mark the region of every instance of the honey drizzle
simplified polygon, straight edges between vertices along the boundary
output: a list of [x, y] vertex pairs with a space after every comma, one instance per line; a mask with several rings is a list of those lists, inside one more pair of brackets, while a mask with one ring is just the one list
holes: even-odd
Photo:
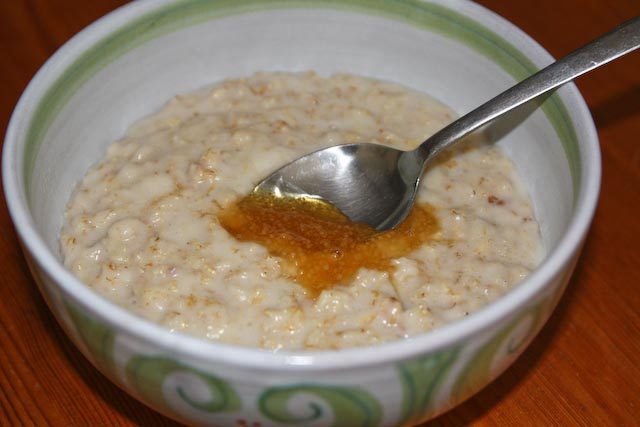
[[427, 242], [440, 229], [430, 205], [416, 205], [407, 219], [393, 230], [380, 232], [368, 225], [351, 221], [343, 213], [327, 202], [311, 199], [274, 198], [252, 194], [224, 209], [218, 216], [221, 225], [238, 240], [258, 243], [266, 247], [270, 254], [281, 258], [295, 267], [294, 279], [308, 290], [312, 296], [316, 296], [323, 290], [341, 284], [347, 284], [356, 274], [360, 268], [367, 268], [391, 273], [393, 259], [404, 256]]

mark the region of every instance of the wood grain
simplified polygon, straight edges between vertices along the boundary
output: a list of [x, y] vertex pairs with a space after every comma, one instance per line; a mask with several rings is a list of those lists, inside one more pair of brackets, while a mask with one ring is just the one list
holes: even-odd
[[[432, 422], [434, 426], [549, 425], [638, 425], [640, 418], [640, 261], [640, 219], [640, 53], [635, 53], [579, 79], [578, 85], [590, 107], [600, 135], [603, 158], [602, 194], [593, 225], [580, 261], [566, 293], [551, 320], [521, 358], [506, 373], [472, 399]], [[3, 198], [0, 202], [0, 364], [0, 425], [109, 425], [120, 426], [143, 425], [169, 426], [177, 424], [150, 410], [114, 386], [85, 360], [61, 331], [42, 300], [24, 262]], [[0, 5], [0, 48], [4, 56], [0, 69], [3, 93], [0, 99], [0, 122], [4, 133], [12, 109], [31, 76], [58, 47], [92, 21], [124, 3], [120, 0], [1, 0]], [[484, 5], [515, 23], [558, 57], [640, 12], [640, 0], [481, 0]]]

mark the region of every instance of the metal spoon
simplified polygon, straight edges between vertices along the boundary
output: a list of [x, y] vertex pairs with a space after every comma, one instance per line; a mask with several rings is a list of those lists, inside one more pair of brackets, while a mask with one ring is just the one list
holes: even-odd
[[519, 106], [587, 72], [632, 51], [640, 46], [640, 17], [637, 17], [559, 60], [502, 93], [434, 134], [413, 151], [403, 151], [380, 145], [367, 143], [340, 145], [323, 149], [304, 156], [279, 169], [254, 188], [253, 192], [274, 197], [288, 197], [327, 201], [339, 209], [352, 221], [365, 223], [381, 231], [393, 228], [405, 219], [413, 205], [425, 164], [445, 149], [466, 135]]

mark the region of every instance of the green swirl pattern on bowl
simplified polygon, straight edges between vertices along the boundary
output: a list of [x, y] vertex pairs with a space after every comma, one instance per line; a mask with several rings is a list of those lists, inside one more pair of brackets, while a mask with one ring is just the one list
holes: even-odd
[[523, 312], [517, 318], [496, 334], [477, 351], [472, 358], [471, 362], [467, 364], [455, 382], [453, 394], [455, 401], [460, 402], [476, 392], [493, 377], [497, 374], [495, 366], [496, 360], [511, 359], [530, 342], [546, 319], [542, 314], [549, 313], [551, 306], [547, 311], [548, 299], [536, 304]]
[[[374, 427], [379, 425], [382, 415], [382, 408], [379, 402], [371, 396], [368, 392], [352, 387], [304, 384], [269, 388], [259, 398], [259, 408], [263, 415], [270, 419], [281, 423], [302, 425], [325, 417], [322, 405], [313, 399], [319, 399], [332, 409], [333, 427]], [[312, 397], [304, 405], [308, 412], [302, 415], [292, 414], [290, 403], [293, 398], [304, 395]]]
[[128, 383], [146, 400], [157, 406], [172, 407], [170, 400], [166, 397], [164, 384], [170, 376], [178, 373], [191, 375], [206, 386], [210, 397], [207, 401], [197, 401], [190, 397], [188, 385], [182, 386], [178, 385], [175, 390], [178, 396], [185, 402], [195, 409], [209, 413], [237, 411], [241, 409], [241, 400], [235, 391], [231, 388], [227, 382], [217, 377], [185, 365], [169, 358], [164, 357], [136, 355], [129, 360], [126, 366], [126, 378]]
[[397, 365], [398, 375], [402, 384], [403, 394], [402, 425], [411, 425], [429, 417], [429, 413], [432, 409], [434, 399], [459, 353], [459, 348], [443, 351], [434, 355], [429, 355]]
[[[38, 106], [28, 129], [24, 160], [26, 192], [30, 193], [31, 179], [40, 144], [58, 113], [84, 83], [104, 67], [135, 47], [160, 36], [195, 24], [226, 16], [254, 11], [293, 7], [304, 8], [332, 8], [378, 15], [403, 21], [419, 28], [440, 33], [464, 43], [494, 61], [517, 80], [521, 79], [537, 71], [537, 67], [521, 52], [510, 43], [486, 27], [471, 19], [446, 7], [419, 0], [312, 0], [308, 1], [294, 0], [181, 0], [159, 8], [116, 30], [82, 54], [57, 80], [49, 89]], [[575, 199], [580, 183], [581, 167], [576, 134], [565, 107], [557, 95], [552, 95], [543, 103], [542, 108], [557, 134], [563, 146], [571, 173]]]
[[[179, 399], [197, 411], [210, 414], [213, 422], [217, 413], [231, 413], [243, 418], [242, 408], [256, 405], [264, 422], [275, 422], [279, 425], [305, 425], [318, 420], [330, 420], [333, 427], [353, 426], [372, 427], [381, 425], [386, 405], [365, 389], [347, 385], [316, 383], [292, 384], [264, 387], [256, 402], [242, 402], [242, 385], [234, 385], [232, 379], [212, 374], [165, 356], [136, 354], [126, 360], [124, 368], [125, 378], [118, 378], [147, 403], [179, 418], [189, 418], [189, 414], [181, 413], [174, 399]], [[402, 411], [396, 425], [412, 425], [427, 419], [435, 414], [434, 404], [439, 398], [443, 384], [453, 383], [452, 400], [458, 403], [474, 393], [496, 375], [495, 366], [504, 367], [509, 356], [522, 350], [533, 338], [552, 309], [553, 296], [531, 306], [490, 338], [467, 360], [461, 359], [461, 348], [450, 349], [397, 364], [395, 378], [402, 391]], [[88, 350], [96, 366], [107, 369], [108, 374], [116, 375], [114, 345], [117, 333], [77, 307], [67, 302], [66, 307], [79, 338]], [[205, 385], [209, 398], [205, 401], [191, 397]], [[168, 384], [174, 374], [188, 375], [192, 378]], [[462, 360], [463, 368], [453, 375], [451, 367]]]
[[65, 303], [66, 309], [76, 329], [81, 340], [84, 344], [91, 355], [95, 360], [96, 364], [109, 374], [113, 375], [115, 372], [115, 365], [113, 357], [115, 335], [115, 331], [87, 314], [85, 312], [69, 303]]

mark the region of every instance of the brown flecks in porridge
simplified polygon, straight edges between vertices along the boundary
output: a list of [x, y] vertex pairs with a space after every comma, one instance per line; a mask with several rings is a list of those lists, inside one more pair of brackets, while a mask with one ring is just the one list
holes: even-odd
[[490, 204], [499, 205], [501, 206], [505, 204], [505, 201], [493, 195], [489, 195], [487, 199], [487, 200]]

